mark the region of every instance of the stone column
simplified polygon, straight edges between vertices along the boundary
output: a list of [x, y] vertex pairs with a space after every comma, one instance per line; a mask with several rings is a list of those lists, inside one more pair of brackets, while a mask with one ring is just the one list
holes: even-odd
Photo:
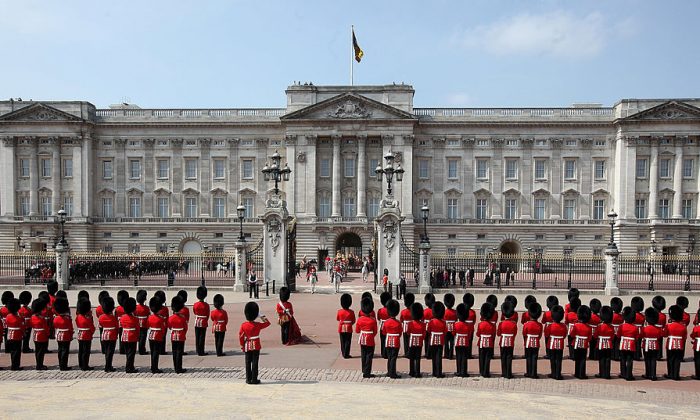
[[234, 291], [239, 292], [245, 291], [247, 276], [247, 261], [246, 261], [248, 249], [248, 243], [244, 240], [239, 239], [234, 244], [236, 250], [235, 259], [235, 270]]
[[17, 179], [16, 173], [19, 162], [17, 159], [15, 151], [15, 138], [11, 137], [3, 137], [2, 139], [5, 150], [2, 156], [3, 174], [5, 175], [0, 183], [0, 207], [2, 210], [2, 215], [16, 215], [16, 201], [17, 195], [16, 191]]
[[291, 211], [295, 215], [299, 213], [298, 205], [298, 201], [296, 196], [298, 179], [297, 175], [299, 170], [297, 166], [296, 147], [296, 143], [297, 135], [285, 135], [286, 157], [287, 164], [290, 168], [292, 170], [289, 181], [280, 185], [284, 187], [286, 192], [286, 200]]
[[658, 138], [651, 138], [651, 145], [650, 167], [649, 178], [649, 218], [653, 220], [658, 218], [658, 145]]
[[274, 280], [279, 284], [284, 284], [292, 289], [291, 285], [287, 283], [288, 253], [287, 230], [289, 219], [286, 202], [273, 195], [270, 199], [266, 201], [265, 213], [260, 218], [263, 223], [263, 248], [264, 282], [268, 282]]
[[419, 245], [419, 288], [418, 293], [423, 294], [431, 292], [430, 277], [430, 266], [431, 268], [430, 254], [429, 252], [431, 248], [430, 244], [426, 242], [421, 242]]
[[[532, 194], [534, 182], [534, 174], [535, 162], [533, 158], [533, 150], [534, 138], [522, 138], [521, 142], [523, 150], [520, 171], [522, 194], [518, 201], [518, 211], [520, 219], [527, 220], [532, 219]], [[526, 169], [524, 162], [531, 162], [531, 165]]]
[[357, 137], [358, 150], [357, 169], [357, 211], [356, 213], [357, 217], [366, 217], [366, 194], [367, 172], [368, 170], [366, 166], [366, 147], [367, 135], [361, 135]]
[[89, 217], [94, 213], [93, 194], [93, 188], [95, 176], [95, 166], [96, 162], [93, 158], [92, 152], [93, 148], [93, 138], [90, 133], [86, 133], [83, 135], [82, 156], [81, 155], [82, 162], [82, 189], [83, 211], [84, 216]]
[[154, 210], [154, 203], [153, 192], [155, 188], [155, 181], [157, 177], [155, 165], [154, 152], [155, 139], [151, 138], [147, 139], [144, 139], [143, 143], [145, 150], [143, 168], [144, 173], [143, 177], [144, 183], [144, 188], [143, 201], [142, 205], [143, 209], [142, 216], [147, 217], [153, 217], [157, 216], [157, 206]]
[[30, 207], [29, 216], [38, 215], [38, 197], [39, 181], [40, 175], [38, 165], [39, 160], [38, 151], [38, 139], [33, 138], [28, 141], [31, 143], [32, 157], [29, 159], [30, 163]]
[[[128, 215], [125, 190], [126, 190], [126, 186], [128, 165], [127, 157], [125, 151], [127, 139], [116, 139], [115, 144], [117, 150], [113, 160], [113, 177], [116, 181], [115, 191], [116, 189], [114, 208], [116, 217], [125, 217]], [[174, 170], [173, 173], [177, 173]]]
[[59, 138], [54, 138], [52, 141], [52, 203], [52, 214], [56, 214], [63, 206], [61, 199], [62, 192], [61, 191], [61, 179], [62, 175], [61, 170], [62, 163], [61, 158], [61, 142]]
[[171, 139], [172, 151], [172, 168], [171, 172], [172, 178], [171, 210], [172, 217], [182, 217], [182, 203], [183, 177], [184, 177], [183, 170], [182, 152], [183, 146], [183, 139]]
[[72, 186], [73, 204], [73, 215], [76, 217], [82, 217], [87, 215], [84, 214], [83, 195], [84, 172], [89, 171], [88, 167], [82, 165], [82, 150], [83, 144], [86, 140], [81, 137], [73, 140], [73, 147], [70, 149], [73, 163], [73, 177], [71, 181]]
[[238, 152], [239, 138], [227, 138], [228, 150], [228, 161], [227, 182], [229, 187], [229, 193], [227, 196], [227, 209], [230, 217], [237, 217], [237, 208], [241, 201], [239, 197], [240, 181], [242, 174], [240, 166], [243, 164], [239, 161]]
[[[305, 213], [311, 217], [315, 217], [317, 208], [316, 205], [317, 194], [316, 196], [317, 187], [316, 189], [318, 175], [317, 168], [317, 156], [316, 154], [317, 136], [312, 134], [304, 135], [306, 143], [304, 159], [306, 163], [306, 173], [303, 178], [305, 181]], [[298, 179], [302, 179], [301, 174]]]
[[333, 149], [332, 172], [332, 208], [331, 217], [341, 217], [341, 175], [340, 149], [342, 140], [341, 136], [332, 136]]
[[618, 257], [620, 253], [616, 245], [612, 242], [605, 250], [605, 294], [614, 296], [619, 294], [618, 281]]
[[505, 138], [492, 138], [491, 141], [493, 153], [493, 158], [490, 160], [491, 166], [490, 174], [492, 199], [490, 200], [489, 207], [490, 219], [503, 219], [503, 206], [502, 199], [504, 188], [504, 171], [503, 150], [503, 146], [505, 142]]
[[69, 287], [69, 282], [68, 249], [69, 249], [67, 245], [63, 245], [59, 240], [55, 248], [56, 258], [56, 271], [55, 276], [61, 290], [67, 290]]
[[682, 174], [683, 158], [683, 148], [682, 141], [677, 138], [676, 140], [675, 153], [675, 157], [673, 185], [674, 192], [672, 212], [672, 216], [674, 219], [678, 219], [682, 218], [682, 200], [683, 196], [682, 192], [683, 172]]

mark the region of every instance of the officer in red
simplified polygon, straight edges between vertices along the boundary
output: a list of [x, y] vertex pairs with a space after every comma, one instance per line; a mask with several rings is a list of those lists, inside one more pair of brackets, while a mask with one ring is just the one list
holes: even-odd
[[551, 311], [553, 307], [559, 304], [558, 298], [553, 295], [547, 296], [546, 305], [548, 310], [544, 312], [541, 323], [542, 322], [544, 330], [545, 350], [545, 354], [544, 358], [549, 360], [550, 356], [550, 349], [548, 344], [549, 338], [547, 326], [552, 323], [552, 318]]
[[630, 381], [635, 379], [632, 372], [634, 356], [636, 349], [637, 338], [639, 337], [640, 333], [635, 324], [636, 314], [635, 310], [628, 306], [623, 309], [622, 315], [625, 322], [620, 327], [618, 330], [618, 336], [620, 339], [620, 377]]
[[33, 350], [29, 347], [29, 343], [31, 336], [31, 320], [32, 312], [29, 306], [32, 300], [32, 294], [28, 291], [22, 291], [19, 295], [19, 299], [21, 306], [18, 312], [18, 314], [24, 322], [25, 326], [25, 330], [23, 338], [22, 351], [24, 353], [33, 353]]
[[[432, 307], [433, 307], [436, 300], [435, 296], [431, 293], [427, 293], [424, 298], [425, 306], [424, 311], [423, 318], [422, 318], [427, 330], [427, 325], [433, 317]], [[426, 338], [424, 341], [424, 351], [426, 359], [431, 359], [430, 352], [430, 341], [428, 336], [426, 334]]]
[[46, 370], [49, 368], [44, 365], [44, 358], [48, 344], [48, 336], [49, 334], [48, 325], [45, 318], [42, 313], [45, 309], [48, 301], [41, 298], [37, 298], [32, 303], [32, 315], [30, 321], [35, 348], [36, 370]]
[[408, 326], [412, 320], [411, 310], [411, 306], [415, 303], [415, 295], [409, 292], [404, 295], [404, 309], [402, 309], [400, 315], [399, 320], [402, 324], [403, 333], [404, 355], [405, 358], [408, 358], [409, 344], [409, 339]]
[[[161, 310], [159, 311], [159, 315], [166, 320], [166, 325], [169, 318], [170, 314], [169, 310], [166, 304], [167, 301], [165, 293], [161, 290], [159, 290], [154, 293], [154, 296], [159, 298], [161, 302], [162, 306]], [[162, 356], [167, 354], [166, 350], [167, 334], [164, 334], [161, 342], [159, 348]]]
[[468, 338], [469, 341], [467, 359], [473, 359], [473, 353], [472, 355], [473, 345], [474, 331], [476, 327], [476, 312], [472, 309], [474, 305], [474, 296], [470, 293], [465, 293], [462, 299], [465, 306], [467, 308], [468, 314], [467, 318], [465, 322], [470, 325], [472, 333]]
[[[700, 323], [695, 323], [692, 331], [690, 336], [693, 340], [694, 358], [695, 375], [692, 378], [696, 380], [700, 380]], [[695, 316], [695, 321], [700, 320], [700, 308]]]
[[458, 320], [454, 326], [455, 349], [456, 363], [456, 371], [455, 376], [460, 377], [468, 377], [468, 357], [470, 341], [470, 338], [473, 334], [473, 323], [467, 323], [469, 312], [465, 304], [462, 303], [456, 306], [456, 312]]
[[642, 330], [642, 346], [645, 364], [645, 373], [642, 377], [656, 382], [657, 378], [656, 373], [657, 367], [657, 360], [659, 345], [659, 339], [664, 336], [664, 329], [657, 327], [658, 319], [658, 312], [653, 308], [651, 307], [646, 309], [644, 314], [647, 324]]
[[680, 366], [684, 356], [684, 349], [687, 336], [687, 327], [684, 321], [684, 309], [679, 305], [674, 305], [669, 308], [669, 317], [671, 322], [666, 326], [667, 334], [667, 340], [666, 344], [667, 354], [667, 373], [664, 377], [675, 380], [680, 380]]
[[356, 320], [355, 313], [351, 308], [352, 303], [352, 295], [345, 293], [340, 298], [341, 309], [338, 310], [336, 318], [338, 322], [338, 330], [340, 342], [340, 348], [342, 357], [346, 359], [351, 358], [350, 352], [353, 326]]
[[10, 353], [10, 349], [7, 346], [7, 333], [8, 333], [7, 329], [6, 316], [10, 313], [7, 305], [10, 300], [14, 298], [13, 292], [9, 291], [4, 291], [2, 294], [1, 301], [3, 306], [0, 309], [0, 319], [2, 322], [2, 329], [4, 333], [5, 342], [6, 344], [5, 349], [5, 353]]
[[596, 330], [601, 321], [599, 314], [602, 306], [602, 302], [598, 298], [594, 298], [590, 300], [589, 306], [591, 310], [591, 317], [589, 322], [589, 326], [591, 326], [592, 333], [592, 337], [591, 342], [589, 346], [589, 360], [598, 360], [598, 350]]
[[382, 306], [377, 312], [378, 327], [380, 336], [380, 354], [382, 358], [386, 359], [387, 355], [385, 349], [386, 340], [384, 336], [382, 330], [383, 324], [389, 317], [386, 305], [391, 299], [391, 294], [385, 291], [380, 294], [380, 302]]
[[[570, 339], [572, 344], [575, 367], [575, 372], [574, 376], [579, 379], [588, 379], [586, 372], [586, 358], [592, 335], [592, 329], [589, 324], [591, 315], [591, 311], [589, 307], [581, 304], [578, 308], [576, 316], [577, 320], [570, 333]], [[569, 307], [573, 310], [574, 304]]]
[[482, 306], [480, 312], [481, 318], [476, 331], [476, 335], [478, 339], [479, 355], [479, 366], [480, 376], [487, 378], [490, 377], [490, 364], [493, 357], [493, 353], [496, 331], [496, 327], [492, 321], [494, 313], [495, 312], [491, 303], [485, 302]]
[[54, 302], [53, 309], [56, 314], [54, 317], [53, 324], [55, 331], [56, 339], [58, 346], [58, 357], [59, 367], [61, 371], [72, 370], [68, 365], [68, 361], [70, 349], [70, 344], [73, 338], [74, 330], [72, 321], [69, 310], [69, 304], [67, 299], [57, 297]]
[[206, 286], [199, 286], [196, 292], [198, 301], [193, 306], [192, 311], [195, 316], [195, 340], [196, 352], [198, 356], [205, 356], [208, 354], [205, 350], [205, 346], [206, 332], [208, 328], [208, 322], [210, 314], [210, 305], [205, 300], [208, 293]]
[[118, 305], [115, 310], [115, 317], [117, 318], [119, 329], [118, 327], [119, 347], [119, 354], [125, 354], [125, 350], [123, 346], [123, 340], [121, 339], [123, 331], [121, 324], [121, 319], [125, 312], [123, 307], [124, 303], [129, 297], [128, 291], [124, 290], [120, 290], [117, 294], [117, 303]]
[[414, 302], [411, 306], [411, 316], [412, 320], [408, 322], [407, 330], [409, 338], [408, 344], [409, 348], [408, 352], [409, 364], [409, 376], [416, 378], [422, 377], [420, 370], [421, 354], [425, 333], [425, 323], [423, 322], [424, 310], [423, 306], [418, 302]]
[[171, 306], [173, 313], [168, 319], [167, 325], [171, 331], [171, 339], [173, 363], [175, 373], [184, 373], [187, 371], [182, 368], [182, 362], [186, 337], [188, 328], [188, 323], [182, 311], [185, 303], [180, 295], [176, 295], [171, 302]]
[[611, 379], [610, 373], [612, 349], [615, 335], [614, 328], [612, 324], [613, 316], [613, 312], [611, 306], [603, 306], [600, 310], [600, 317], [601, 321], [596, 328], [595, 333], [599, 366], [599, 373], [594, 376], [605, 379]]
[[634, 324], [637, 328], [638, 332], [638, 336], [636, 342], [634, 359], [637, 361], [642, 361], [642, 330], [644, 326], [645, 322], [644, 309], [645, 306], [644, 301], [640, 296], [636, 296], [631, 299], [631, 305], [630, 305], [635, 312], [635, 320]]
[[77, 331], [77, 336], [79, 347], [78, 356], [80, 369], [84, 371], [89, 371], [94, 369], [89, 366], [92, 340], [95, 331], [95, 327], [91, 310], [91, 302], [87, 299], [83, 298], [78, 300], [77, 307], [76, 325]]
[[568, 301], [569, 303], [565, 305], [564, 309], [565, 317], [565, 319], [569, 312], [578, 312], [572, 308], [571, 307], [571, 303], [572, 299], [581, 297], [580, 296], [580, 291], [576, 288], [572, 288], [568, 290], [567, 295]]
[[[523, 325], [530, 320], [528, 309], [531, 303], [536, 302], [536, 298], [532, 295], [528, 295], [524, 300], [525, 309], [521, 316], [520, 321]], [[513, 296], [513, 308], [516, 312], [517, 299]], [[516, 313], [516, 317], [515, 321], [517, 322], [517, 311]], [[508, 297], [505, 298], [508, 299]], [[502, 317], [503, 320], [503, 314]]]
[[400, 304], [395, 300], [390, 300], [386, 306], [389, 318], [383, 323], [382, 330], [386, 342], [387, 368], [387, 374], [389, 378], [396, 379], [402, 377], [396, 371], [396, 363], [400, 348], [401, 337], [403, 330], [401, 322], [396, 319], [400, 310]]
[[612, 324], [615, 335], [613, 339], [613, 346], [612, 350], [611, 355], [612, 360], [616, 361], [620, 361], [620, 339], [618, 335], [619, 329], [622, 325], [624, 323], [624, 319], [622, 315], [623, 304], [622, 300], [618, 297], [613, 297], [610, 302], [610, 306], [613, 312]]
[[[509, 379], [513, 378], [512, 371], [513, 352], [515, 343], [515, 339], [518, 330], [517, 321], [517, 317], [511, 300], [505, 300], [501, 307], [503, 320], [498, 325], [496, 333], [500, 338], [499, 342], [500, 348], [501, 370], [503, 378]], [[513, 314], [515, 316], [516, 321], [513, 321]]]
[[262, 329], [267, 328], [270, 324], [269, 320], [263, 315], [260, 318], [262, 322], [255, 321], [259, 314], [259, 307], [257, 303], [253, 302], [248, 302], [244, 309], [244, 314], [247, 322], [242, 323], [239, 332], [239, 342], [242, 350], [245, 354], [246, 372], [246, 383], [253, 385], [260, 384], [260, 380], [257, 378], [258, 374], [258, 365], [261, 346], [260, 333]]
[[47, 305], [47, 309], [49, 313], [48, 323], [49, 325], [49, 339], [56, 339], [55, 333], [55, 329], [53, 325], [54, 316], [57, 314], [54, 308], [54, 305], [59, 287], [58, 282], [54, 280], [50, 280], [46, 285], [48, 295], [49, 299], [49, 304]]
[[291, 302], [289, 302], [290, 292], [287, 287], [281, 287], [279, 293], [280, 300], [277, 304], [276, 309], [281, 329], [281, 339], [283, 345], [287, 345], [289, 341], [290, 330], [291, 326], [291, 320], [294, 315], [294, 311]]
[[146, 304], [147, 294], [146, 290], [139, 290], [136, 295], [136, 300], [137, 304], [133, 315], [137, 318], [139, 326], [138, 351], [139, 355], [144, 355], [148, 354], [146, 347], [148, 324], [148, 320], [150, 313], [149, 307]]
[[23, 369], [20, 366], [21, 362], [22, 346], [22, 342], [24, 334], [25, 326], [23, 318], [19, 316], [18, 312], [21, 307], [20, 301], [13, 297], [6, 302], [7, 314], [5, 318], [7, 333], [6, 349], [9, 349], [11, 361], [11, 370], [15, 371]]
[[536, 302], [532, 302], [528, 307], [528, 311], [530, 320], [523, 325], [523, 334], [525, 352], [526, 366], [526, 372], [525, 377], [528, 377], [532, 379], [539, 379], [537, 368], [541, 337], [543, 332], [543, 326], [538, 320], [542, 312], [541, 305]]
[[159, 369], [159, 360], [161, 344], [164, 340], [167, 329], [167, 318], [163, 317], [160, 313], [163, 305], [160, 299], [156, 295], [149, 300], [149, 308], [151, 313], [147, 320], [147, 336], [149, 343], [151, 366], [151, 373], [156, 374], [163, 373], [163, 371]]
[[102, 331], [100, 335], [102, 349], [105, 356], [105, 372], [113, 372], [117, 369], [113, 369], [113, 358], [116, 346], [116, 342], [118, 338], [118, 321], [116, 317], [113, 313], [115, 303], [113, 297], [107, 296], [103, 298], [101, 306], [103, 313], [98, 319], [98, 323]]
[[[376, 315], [374, 310], [368, 313], [364, 313], [360, 307], [360, 310], [358, 314], [358, 318], [363, 317], [369, 317], [376, 320]], [[370, 292], [363, 292], [361, 296], [361, 301], [367, 298], [368, 299], [373, 300], [372, 293]]]
[[185, 319], [188, 324], [189, 324], [190, 316], [190, 311], [188, 307], [187, 306], [188, 294], [186, 290], [180, 290], [177, 294], [182, 300], [184, 305], [180, 312], [181, 312]]
[[125, 373], [134, 373], [138, 372], [134, 365], [136, 350], [139, 338], [139, 320], [135, 317], [134, 312], [136, 309], [136, 300], [133, 298], [127, 298], [123, 304], [124, 315], [121, 316], [120, 321], [122, 328], [122, 335], [121, 339], [126, 356]]
[[433, 304], [432, 313], [433, 317], [428, 323], [426, 327], [426, 340], [429, 341], [430, 348], [429, 353], [432, 359], [432, 376], [438, 378], [444, 378], [445, 376], [442, 371], [442, 360], [444, 348], [444, 339], [446, 331], [446, 325], [444, 320], [445, 308], [444, 304], [441, 302], [436, 302]]
[[579, 322], [578, 317], [578, 310], [581, 306], [581, 300], [577, 297], [573, 297], [575, 298], [571, 298], [568, 305], [569, 311], [567, 312], [565, 307], [565, 322], [567, 326], [568, 332], [568, 339], [569, 357], [572, 361], [574, 359], [573, 354], [573, 339], [574, 341], [573, 329], [576, 323]]
[[564, 318], [564, 308], [557, 304], [551, 307], [551, 322], [545, 328], [544, 334], [548, 337], [546, 341], [546, 345], [549, 351], [551, 372], [548, 376], [553, 379], [558, 380], [564, 379], [561, 374], [563, 357], [563, 353], [565, 345], [565, 340], [567, 333], [567, 326], [562, 322]]
[[676, 305], [680, 307], [682, 311], [682, 320], [681, 322], [686, 326], [684, 327], [688, 327], [690, 323], [690, 316], [686, 311], [689, 305], [689, 301], [687, 297], [683, 296], [678, 296], [676, 300]]
[[451, 293], [446, 293], [443, 299], [445, 307], [445, 314], [444, 318], [446, 326], [445, 341], [445, 358], [452, 360], [454, 357], [454, 326], [457, 320], [457, 314], [453, 308], [455, 303], [455, 296]]
[[228, 320], [227, 311], [223, 309], [224, 301], [224, 297], [220, 294], [216, 294], [213, 299], [214, 308], [211, 312], [212, 330], [215, 340], [216, 357], [221, 357], [225, 355], [223, 348], [224, 340], [227, 328]]
[[[655, 325], [660, 328], [665, 332], [667, 321], [667, 317], [663, 312], [666, 307], [666, 302], [664, 297], [657, 295], [652, 300], [652, 304], [653, 308], [657, 311], [658, 315], [658, 321]], [[658, 341], [658, 349], [657, 360], [661, 360], [663, 351], [663, 337], [660, 337]]]
[[[355, 332], [359, 334], [359, 343], [361, 347], [361, 360], [363, 376], [365, 378], [372, 378], [376, 376], [371, 373], [375, 344], [375, 337], [378, 331], [376, 319], [365, 316], [359, 318], [355, 325]], [[364, 298], [361, 303], [361, 310], [366, 314], [372, 313], [374, 305], [372, 300], [368, 298]]]
[[498, 304], [498, 297], [492, 294], [487, 296], [486, 301], [486, 302], [491, 304], [492, 306], [492, 311], [493, 309], [492, 315], [490, 321], [494, 326], [494, 328], [496, 327], [499, 317], [497, 309], [499, 307]]

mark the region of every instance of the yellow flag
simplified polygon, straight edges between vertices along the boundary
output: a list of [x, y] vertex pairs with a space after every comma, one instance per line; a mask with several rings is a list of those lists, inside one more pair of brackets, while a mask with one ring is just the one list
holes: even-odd
[[358, 43], [355, 36], [354, 30], [353, 28], [352, 34], [352, 38], [355, 57], [355, 60], [359, 63], [364, 55], [363, 51], [358, 44]]

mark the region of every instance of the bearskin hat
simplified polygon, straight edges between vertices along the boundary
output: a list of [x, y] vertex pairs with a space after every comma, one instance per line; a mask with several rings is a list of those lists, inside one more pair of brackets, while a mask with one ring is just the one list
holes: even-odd
[[115, 305], [114, 299], [110, 296], [105, 296], [102, 301], [101, 305], [104, 313], [106, 314], [110, 314], [114, 311]]
[[498, 307], [498, 297], [495, 295], [492, 294], [487, 296], [486, 301], [487, 302], [491, 304], [493, 310]]
[[644, 311], [645, 319], [646, 317], [646, 322], [650, 325], [654, 325], [658, 324], [659, 318], [659, 312], [655, 309], [653, 307], [649, 307]]
[[398, 301], [392, 299], [386, 304], [387, 311], [390, 317], [395, 317], [399, 314], [400, 310], [400, 305]]
[[683, 309], [681, 306], [677, 305], [672, 305], [669, 309], [669, 316], [672, 321], [680, 322], [683, 318]]
[[57, 297], [54, 303], [53, 307], [56, 313], [61, 314], [67, 313], [69, 310], [69, 304], [67, 299]]
[[290, 290], [286, 287], [282, 287], [279, 291], [279, 297], [281, 302], [286, 302], [289, 300], [290, 296]]
[[368, 298], [364, 298], [361, 302], [361, 309], [364, 314], [370, 314], [374, 309], [374, 304], [373, 300]]
[[600, 317], [602, 322], [605, 323], [611, 323], [613, 318], [613, 312], [611, 307], [606, 305], [607, 306], [602, 306], [600, 310]]
[[502, 303], [501, 308], [502, 313], [504, 318], [507, 319], [512, 317], [514, 313], [514, 309], [513, 305], [509, 300], [508, 302], [507, 300]]
[[129, 294], [128, 291], [124, 290], [119, 290], [117, 294], [117, 303], [121, 306], [123, 306], [126, 299], [129, 298]]
[[546, 305], [549, 309], [550, 310], [555, 306], [559, 304], [559, 300], [558, 300], [557, 296], [551, 295], [547, 297], [546, 301]]
[[31, 292], [25, 290], [20, 293], [18, 299], [22, 305], [27, 305], [31, 302], [32, 298], [32, 296]]
[[573, 297], [569, 302], [569, 307], [571, 312], [576, 312], [576, 314], [578, 310], [581, 306], [581, 302], [579, 298], [577, 297]]
[[163, 306], [165, 306], [167, 301], [165, 292], [163, 290], [159, 290], [154, 293], [154, 296], [159, 298], [160, 299]]
[[448, 293], [444, 296], [443, 300], [445, 307], [451, 309], [454, 307], [455, 301], [455, 297], [452, 293]]
[[137, 304], [136, 300], [134, 298], [128, 297], [124, 302], [123, 307], [125, 314], [128, 314], [133, 313], [136, 308]]
[[631, 305], [629, 305], [633, 308], [635, 312], [640, 312], [644, 311], [644, 299], [638, 296], [636, 296], [631, 299]]
[[[504, 302], [510, 302], [514, 311], [517, 306], [518, 301], [516, 297], [512, 295], [508, 295], [504, 298]], [[527, 306], [527, 301], [526, 304]]]
[[437, 300], [434, 304], [432, 309], [433, 313], [433, 317], [437, 319], [444, 319], [445, 311], [445, 307], [443, 303], [438, 301]]
[[145, 302], [147, 298], [147, 291], [142, 289], [143, 290], [138, 290], [136, 296], [136, 300], [138, 303], [143, 305]]
[[418, 302], [414, 302], [410, 307], [412, 319], [416, 321], [419, 321], [423, 319], [424, 315], [424, 309], [422, 305]]
[[531, 303], [528, 307], [528, 312], [531, 320], [538, 320], [542, 313], [542, 309], [540, 304], [536, 301]]
[[563, 320], [564, 316], [564, 309], [562, 306], [558, 305], [554, 305], [551, 309], [551, 315], [554, 322], [560, 322]]
[[50, 280], [46, 285], [48, 293], [51, 295], [55, 295], [58, 290], [59, 286], [58, 282], [54, 280]]
[[208, 294], [208, 290], [207, 290], [206, 286], [200, 285], [197, 289], [196, 291], [196, 295], [197, 299], [202, 300], [206, 298]]
[[88, 291], [83, 289], [78, 292], [77, 297], [78, 300], [83, 299], [89, 299], [89, 293]]
[[77, 304], [76, 313], [84, 315], [91, 311], [91, 303], [88, 298], [83, 298], [78, 300]]
[[56, 292], [55, 296], [56, 298], [60, 298], [67, 299], [67, 294], [65, 290], [60, 290]]
[[622, 312], [623, 306], [623, 302], [621, 298], [617, 297], [613, 297], [610, 302], [610, 306], [613, 311], [613, 312], [618, 314]]
[[98, 297], [98, 303], [101, 305], [104, 298], [108, 296], [109, 296], [109, 292], [107, 290], [103, 290], [99, 292]]
[[636, 314], [635, 310], [631, 307], [627, 306], [623, 308], [622, 315], [625, 322], [633, 325], [636, 319]]
[[[247, 302], [244, 308], [244, 314], [247, 321], [253, 321], [258, 317], [259, 313], [259, 307], [257, 303], [255, 302]], [[173, 309], [174, 307], [175, 306], [173, 302]]]
[[220, 294], [216, 294], [213, 299], [213, 303], [215, 308], [217, 309], [221, 309], [223, 307], [224, 303], [224, 296]]
[[380, 295], [380, 302], [382, 306], [386, 307], [387, 301], [388, 303], [391, 299], [391, 293], [387, 292], [382, 292]]
[[38, 314], [42, 312], [46, 307], [47, 303], [44, 299], [38, 298], [33, 301], [31, 306], [32, 314]]
[[162, 303], [161, 301], [158, 297], [154, 296], [149, 300], [149, 308], [151, 312], [155, 314], [159, 312], [162, 308]]
[[688, 298], [684, 296], [678, 296], [676, 300], [676, 304], [684, 310], [688, 308], [689, 302]]
[[470, 309], [474, 306], [475, 299], [472, 293], [465, 293], [462, 300], [468, 311]]
[[489, 320], [493, 317], [494, 311], [493, 306], [490, 302], [486, 302], [481, 306], [480, 313], [481, 317], [485, 320]]
[[459, 304], [458, 304], [455, 310], [456, 310], [457, 317], [459, 321], [463, 321], [464, 322], [468, 318], [469, 312], [465, 304], [461, 303]]
[[184, 302], [180, 296], [178, 295], [177, 295], [172, 298], [171, 302], [171, 306], [173, 313], [176, 313], [180, 311], [184, 308]]
[[343, 309], [348, 309], [351, 307], [352, 303], [352, 297], [349, 293], [345, 293], [341, 295], [340, 300], [340, 304]]
[[568, 298], [569, 302], [574, 298], [579, 298], [580, 294], [580, 293], [579, 289], [575, 288], [572, 288], [568, 290]]
[[597, 314], [599, 314], [602, 306], [602, 302], [598, 299], [596, 298], [592, 298], [589, 304], [590, 310], [591, 308], [592, 313]]
[[404, 305], [406, 308], [410, 308], [413, 304], [415, 301], [415, 295], [412, 293], [409, 292], [404, 295]]
[[528, 295], [524, 300], [525, 309], [527, 310], [528, 309], [530, 304], [536, 302], [538, 302], [537, 301], [536, 297], [532, 295]]
[[436, 301], [435, 295], [431, 293], [427, 293], [424, 298], [424, 302], [427, 308], [431, 308], [432, 309], [434, 304]]
[[577, 314], [578, 321], [583, 323], [587, 323], [590, 321], [591, 315], [591, 311], [589, 307], [585, 305], [581, 305], [576, 312]]
[[21, 304], [19, 300], [13, 297], [7, 301], [6, 306], [9, 312], [16, 315], [21, 306]]
[[366, 298], [373, 299], [372, 293], [368, 291], [367, 292], [363, 292], [363, 294], [361, 296], [361, 300], [365, 299]]
[[666, 302], [664, 297], [659, 295], [656, 295], [652, 300], [652, 306], [658, 311], [663, 311], [666, 307]]
[[187, 291], [183, 289], [183, 290], [178, 291], [177, 295], [181, 297], [183, 301], [183, 303], [186, 303], [188, 299], [188, 295]]
[[6, 305], [9, 301], [9, 300], [14, 298], [14, 294], [13, 292], [8, 290], [3, 292], [1, 298], [0, 297], [2, 305]]
[[38, 294], [38, 298], [45, 300], [46, 302], [50, 302], [50, 296], [48, 292], [46, 291], [40, 291]]

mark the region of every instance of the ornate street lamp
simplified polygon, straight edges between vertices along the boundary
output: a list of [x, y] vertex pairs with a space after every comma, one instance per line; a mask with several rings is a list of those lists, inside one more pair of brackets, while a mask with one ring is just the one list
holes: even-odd
[[57, 212], [58, 217], [58, 221], [60, 225], [60, 244], [65, 247], [67, 244], [65, 237], [65, 233], [64, 226], [66, 222], [66, 218], [67, 214], [65, 210], [63, 209], [62, 209]]
[[424, 231], [421, 240], [422, 243], [430, 244], [429, 238], [427, 234], [427, 221], [429, 217], [430, 208], [426, 205], [423, 205], [421, 209], [421, 214], [423, 222], [424, 227]]
[[614, 230], [615, 220], [618, 216], [618, 214], [613, 210], [611, 210], [607, 215], [610, 221], [609, 223], [610, 225], [610, 232], [611, 232], [609, 245], [611, 245], [611, 246], [615, 244], [614, 239]]
[[275, 182], [274, 191], [275, 195], [279, 194], [278, 184], [282, 181], [289, 181], [291, 171], [286, 162], [284, 168], [280, 168], [281, 162], [281, 155], [276, 151], [270, 158], [272, 163], [269, 167], [267, 161], [261, 172], [264, 174], [264, 180], [268, 182], [272, 180]]
[[241, 204], [237, 207], [237, 213], [239, 221], [240, 230], [239, 231], [239, 241], [241, 242], [245, 242], [245, 237], [243, 231], [243, 220], [245, 216], [246, 211], [245, 207]]
[[395, 174], [396, 178], [396, 182], [401, 182], [403, 177], [404, 171], [400, 164], [397, 163], [395, 168], [394, 164], [395, 156], [390, 150], [384, 157], [386, 164], [383, 169], [380, 163], [375, 170], [378, 180], [381, 181], [384, 174], [387, 182], [387, 195], [390, 196], [392, 195], [392, 181]]

